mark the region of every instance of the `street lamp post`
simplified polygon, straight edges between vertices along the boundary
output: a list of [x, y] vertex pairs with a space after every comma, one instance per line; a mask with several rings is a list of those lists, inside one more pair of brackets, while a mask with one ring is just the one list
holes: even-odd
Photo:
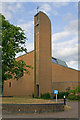
[[66, 105], [66, 99], [64, 95], [64, 105]]

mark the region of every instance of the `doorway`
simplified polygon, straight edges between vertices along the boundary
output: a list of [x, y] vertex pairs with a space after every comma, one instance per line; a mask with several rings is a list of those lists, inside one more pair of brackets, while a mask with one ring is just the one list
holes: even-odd
[[39, 85], [37, 85], [37, 95], [39, 98]]

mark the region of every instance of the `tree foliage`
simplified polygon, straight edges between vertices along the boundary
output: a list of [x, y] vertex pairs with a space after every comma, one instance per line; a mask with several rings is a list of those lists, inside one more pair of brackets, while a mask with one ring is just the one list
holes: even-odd
[[73, 100], [80, 100], [80, 86], [76, 86], [78, 87], [74, 87], [72, 91], [71, 89], [69, 92], [68, 99]]
[[0, 34], [0, 38], [2, 38], [2, 48], [1, 46], [2, 52], [2, 82], [4, 82], [4, 80], [10, 79], [14, 78], [19, 79], [19, 73], [20, 75], [22, 70], [24, 72], [25, 70], [28, 74], [29, 72], [28, 70], [27, 67], [30, 68], [32, 67], [27, 65], [26, 65], [24, 61], [21, 60], [17, 61], [16, 61], [15, 57], [17, 53], [22, 52], [26, 52], [27, 54], [27, 49], [24, 47], [23, 47], [26, 41], [26, 38], [24, 32], [21, 28], [11, 24], [6, 20], [4, 16], [0, 14], [0, 20], [2, 20], [1, 30]]

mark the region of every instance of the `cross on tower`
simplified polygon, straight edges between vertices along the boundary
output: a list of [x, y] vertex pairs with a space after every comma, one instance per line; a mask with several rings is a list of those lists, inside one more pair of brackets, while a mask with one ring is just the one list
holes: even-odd
[[38, 5], [37, 8], [37, 12], [38, 14], [39, 7]]

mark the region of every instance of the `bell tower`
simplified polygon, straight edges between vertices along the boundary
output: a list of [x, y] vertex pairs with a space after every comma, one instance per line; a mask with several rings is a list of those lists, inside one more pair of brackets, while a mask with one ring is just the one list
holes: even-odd
[[35, 97], [40, 96], [40, 94], [47, 93], [47, 92], [51, 93], [51, 23], [47, 15], [40, 11], [40, 12], [37, 13], [34, 17], [34, 93]]

